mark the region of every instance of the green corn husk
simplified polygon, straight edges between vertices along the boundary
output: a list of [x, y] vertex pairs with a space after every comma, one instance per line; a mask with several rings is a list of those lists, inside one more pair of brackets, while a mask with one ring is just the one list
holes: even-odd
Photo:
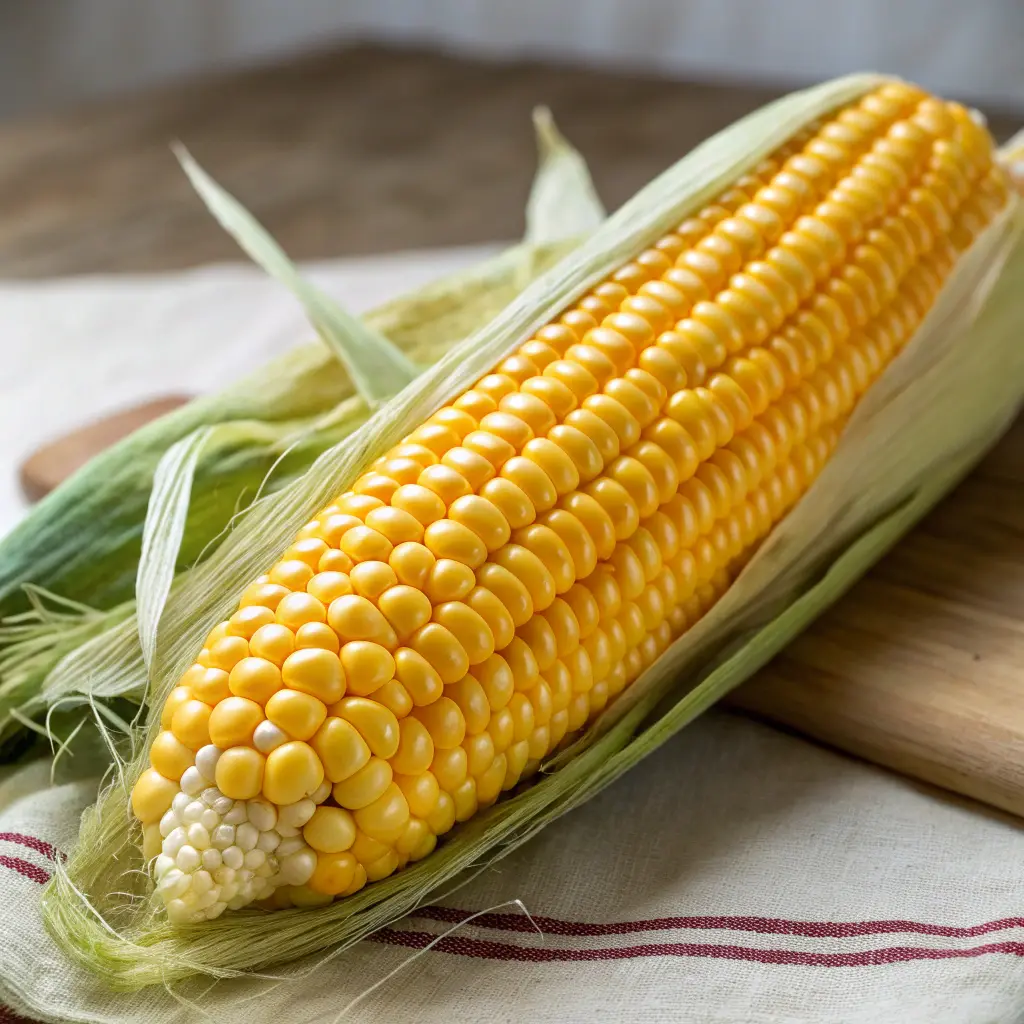
[[[531, 192], [524, 241], [496, 257], [382, 306], [360, 322], [304, 282], [275, 242], [182, 151], [178, 155], [201, 195], [249, 254], [302, 301], [323, 341], [304, 344], [212, 397], [202, 398], [144, 427], [99, 456], [48, 496], [0, 544], [0, 764], [20, 754], [46, 708], [84, 703], [75, 686], [66, 687], [62, 662], [89, 642], [102, 649], [112, 631], [135, 620], [134, 592], [154, 475], [170, 449], [204, 433], [205, 440], [196, 455], [181, 536], [166, 570], [179, 575], [217, 547], [237, 514], [260, 494], [271, 494], [293, 482], [324, 452], [359, 428], [374, 409], [464, 337], [487, 322], [536, 277], [566, 253], [605, 216], [581, 156], [562, 138], [546, 110], [535, 116], [540, 161]], [[114, 688], [117, 696], [141, 702], [146, 688], [142, 680]]]
[[[152, 900], [129, 807], [129, 789], [145, 765], [145, 752], [160, 716], [132, 731], [134, 758], [122, 765], [85, 817], [77, 847], [43, 894], [47, 929], [69, 955], [124, 991], [199, 975], [227, 978], [326, 949], [340, 950], [467, 878], [603, 788], [757, 669], [840, 595], [962, 477], [1010, 422], [1024, 393], [1024, 308], [1018, 298], [1024, 283], [1023, 205], [1015, 199], [960, 261], [918, 333], [858, 405], [830, 462], [796, 508], [779, 524], [727, 593], [572, 746], [544, 766], [541, 776], [451, 833], [427, 859], [328, 907], [266, 913], [250, 908], [197, 926], [171, 927]], [[304, 475], [246, 512], [232, 533], [211, 557], [175, 581], [163, 609], [148, 671], [156, 702], [166, 694], [216, 621], [233, 610], [238, 594], [290, 541], [294, 532], [383, 452], [626, 258], [700, 206], [804, 125], [874, 88], [882, 79], [867, 75], [846, 78], [779, 100], [705, 143], [609, 218], [589, 239], [507, 304], [495, 318], [446, 355], [344, 441], [324, 452]], [[147, 675], [138, 633], [130, 623], [110, 632], [117, 641], [67, 659], [64, 687], [88, 675], [96, 692], [112, 694]]]

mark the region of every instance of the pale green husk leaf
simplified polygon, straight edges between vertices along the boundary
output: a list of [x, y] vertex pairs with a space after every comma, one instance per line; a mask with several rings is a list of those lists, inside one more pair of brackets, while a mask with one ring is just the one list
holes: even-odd
[[152, 666], [160, 618], [170, 589], [185, 528], [195, 471], [200, 453], [210, 434], [211, 427], [203, 427], [170, 447], [157, 467], [146, 520], [144, 526], [136, 589], [137, 617], [140, 645], [147, 670]]
[[350, 314], [304, 279], [278, 243], [269, 235], [256, 218], [202, 169], [183, 146], [179, 145], [173, 150], [194, 187], [216, 219], [254, 261], [292, 292], [301, 302], [318, 334], [345, 366], [358, 392], [372, 409], [385, 402], [416, 377], [418, 369], [400, 350], [362, 320]]
[[605, 211], [597, 194], [587, 165], [583, 157], [565, 138], [558, 129], [548, 107], [537, 107], [533, 115], [540, 161], [538, 170], [526, 207], [526, 242], [541, 245], [567, 238], [587, 235], [605, 219]]

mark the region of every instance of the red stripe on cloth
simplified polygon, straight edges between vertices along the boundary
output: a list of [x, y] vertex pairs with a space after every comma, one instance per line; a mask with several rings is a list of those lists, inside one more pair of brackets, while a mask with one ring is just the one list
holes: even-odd
[[59, 851], [51, 844], [36, 837], [19, 833], [5, 832], [0, 832], [0, 842], [5, 842], [20, 845], [39, 853], [51, 859], [64, 859], [64, 854]]
[[426, 906], [418, 909], [408, 916], [455, 924], [472, 917], [471, 926], [521, 933], [536, 932], [538, 928], [544, 933], [558, 936], [591, 937], [632, 934], [648, 931], [699, 929], [715, 929], [821, 938], [841, 938], [906, 932], [944, 937], [973, 937], [1015, 927], [1024, 927], [1024, 917], [1009, 917], [971, 926], [949, 926], [902, 920], [881, 920], [857, 922], [815, 922], [751, 916], [680, 916], [631, 921], [600, 923], [578, 922], [540, 916], [509, 913], [492, 913], [474, 916], [472, 911], [436, 906]]
[[371, 941], [421, 950], [434, 942], [432, 949], [457, 955], [504, 961], [544, 963], [550, 962], [611, 960], [661, 956], [698, 957], [756, 962], [765, 964], [831, 967], [861, 967], [930, 959], [970, 958], [995, 953], [1009, 954], [1024, 958], [1024, 942], [998, 942], [962, 949], [953, 948], [941, 949], [900, 946], [850, 953], [818, 953], [790, 950], [766, 950], [727, 944], [697, 943], [661, 943], [597, 949], [564, 949], [528, 947], [451, 935], [438, 939], [436, 935], [424, 932], [384, 929], [370, 936]]
[[42, 868], [22, 858], [0, 855], [0, 867], [7, 867], [40, 884], [46, 884], [50, 879], [49, 873]]

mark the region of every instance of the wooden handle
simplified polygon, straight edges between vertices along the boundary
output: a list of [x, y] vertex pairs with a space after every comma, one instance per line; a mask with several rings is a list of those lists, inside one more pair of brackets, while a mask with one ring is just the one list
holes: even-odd
[[20, 485], [28, 500], [37, 502], [93, 457], [145, 424], [181, 406], [190, 400], [189, 396], [171, 395], [138, 405], [103, 418], [56, 439], [37, 450], [22, 463], [19, 472]]

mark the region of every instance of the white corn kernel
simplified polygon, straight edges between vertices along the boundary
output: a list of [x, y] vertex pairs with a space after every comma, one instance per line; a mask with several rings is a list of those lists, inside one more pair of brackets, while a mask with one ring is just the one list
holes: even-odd
[[211, 890], [214, 884], [211, 874], [204, 870], [197, 870], [192, 877], [192, 888], [195, 893], [200, 896]]
[[261, 833], [257, 843], [257, 849], [264, 851], [266, 853], [271, 853], [275, 851], [281, 842], [281, 836], [275, 831], [267, 831]]
[[192, 872], [200, 865], [200, 854], [195, 848], [189, 845], [184, 845], [178, 852], [176, 858], [177, 867], [181, 870], [187, 872]]
[[222, 816], [222, 820], [225, 824], [232, 825], [237, 825], [247, 821], [247, 812], [245, 804], [240, 801], [235, 803], [231, 810], [226, 813]]
[[172, 856], [162, 853], [155, 860], [153, 870], [154, 877], [159, 880], [169, 871], [175, 868], [175, 861]]
[[158, 891], [167, 899], [173, 899], [179, 897], [188, 890], [190, 882], [189, 876], [178, 869], [172, 869], [166, 873], [157, 886]]
[[196, 754], [196, 767], [207, 780], [213, 781], [215, 777], [217, 763], [223, 751], [213, 744], [207, 744], [199, 749]]
[[315, 853], [307, 847], [288, 855], [281, 860], [281, 876], [287, 884], [301, 885], [306, 883], [310, 878], [315, 870], [317, 861]]
[[176, 924], [185, 923], [190, 919], [192, 912], [191, 908], [179, 898], [167, 900], [166, 906], [168, 918], [171, 922]]
[[315, 803], [309, 799], [304, 799], [279, 808], [278, 817], [280, 823], [292, 827], [300, 828], [306, 824], [313, 815], [316, 809]]
[[216, 848], [222, 851], [233, 845], [235, 841], [235, 830], [234, 826], [226, 824], [221, 824], [214, 829], [211, 835], [211, 844]]
[[284, 838], [280, 843], [275, 852], [280, 859], [299, 850], [303, 849], [306, 845], [304, 839], [298, 836]]
[[275, 724], [267, 720], [263, 720], [257, 725], [253, 734], [253, 744], [258, 751], [267, 754], [289, 740], [289, 736]]
[[245, 822], [236, 827], [236, 834], [235, 843], [243, 852], [247, 852], [255, 848], [259, 835], [259, 831], [256, 826], [249, 822]]
[[180, 850], [187, 842], [187, 833], [184, 827], [178, 826], [165, 838], [162, 845], [163, 853], [174, 858]]
[[218, 885], [222, 886], [226, 886], [234, 883], [236, 871], [228, 866], [221, 866], [213, 872], [213, 876]]
[[197, 850], [201, 852], [209, 848], [210, 844], [210, 836], [208, 831], [199, 823], [197, 822], [189, 826], [188, 833], [189, 844]]
[[198, 796], [207, 785], [208, 780], [205, 779], [197, 768], [193, 765], [186, 769], [181, 778], [180, 783], [182, 792], [191, 797]]
[[248, 820], [258, 829], [263, 832], [273, 829], [277, 820], [277, 812], [273, 805], [264, 800], [255, 799], [247, 802], [247, 810]]
[[245, 853], [243, 862], [246, 869], [256, 871], [266, 863], [266, 854], [262, 851], [258, 849], [253, 849]]

